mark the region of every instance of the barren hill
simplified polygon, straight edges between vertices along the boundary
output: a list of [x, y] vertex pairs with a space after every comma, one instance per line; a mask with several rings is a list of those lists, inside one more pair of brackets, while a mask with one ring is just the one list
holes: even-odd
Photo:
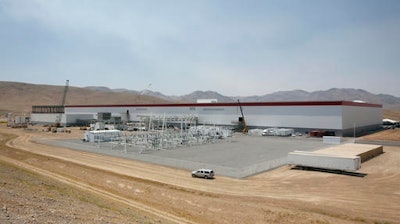
[[[31, 111], [32, 105], [60, 105], [62, 101], [64, 86], [42, 85], [12, 82], [0, 82], [0, 115], [9, 112], [22, 112], [26, 113]], [[125, 104], [148, 103], [171, 103], [171, 101], [150, 96], [129, 92], [108, 92], [70, 86], [69, 89], [66, 100], [67, 105], [103, 104]]]

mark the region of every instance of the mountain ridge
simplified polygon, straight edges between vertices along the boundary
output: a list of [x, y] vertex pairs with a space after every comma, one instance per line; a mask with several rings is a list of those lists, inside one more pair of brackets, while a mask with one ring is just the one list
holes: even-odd
[[[158, 92], [147, 90], [140, 91], [124, 89], [113, 89], [102, 86], [97, 86], [79, 87], [69, 86], [69, 90], [67, 96], [67, 105], [114, 104], [135, 104], [194, 103], [198, 99], [217, 99], [218, 102], [237, 102], [238, 99], [242, 102], [262, 102], [295, 101], [352, 101], [357, 100], [377, 104], [382, 104], [384, 109], [396, 110], [400, 110], [400, 97], [393, 96], [388, 94], [374, 94], [362, 89], [344, 88], [334, 88], [310, 92], [303, 90], [299, 90], [279, 91], [263, 95], [243, 96], [225, 96], [215, 91], [206, 91], [196, 90], [191, 93], [179, 96], [168, 96]], [[49, 85], [43, 84], [34, 84], [15, 82], [0, 81], [0, 113], [13, 112], [30, 112], [32, 105], [60, 105], [64, 89], [64, 86]]]
[[374, 94], [362, 89], [346, 88], [332, 88], [327, 90], [321, 90], [309, 92], [304, 90], [299, 90], [279, 91], [268, 94], [248, 96], [225, 96], [215, 91], [209, 91], [211, 90], [203, 91], [197, 90], [191, 93], [180, 96], [168, 96], [161, 93], [148, 90], [142, 91], [144, 94], [168, 100], [175, 101], [189, 102], [194, 103], [198, 99], [217, 99], [218, 102], [237, 102], [237, 100], [244, 102], [257, 102], [302, 101], [363, 101], [369, 103], [382, 104], [385, 109], [393, 109], [400, 110], [400, 97], [396, 97], [388, 94]]

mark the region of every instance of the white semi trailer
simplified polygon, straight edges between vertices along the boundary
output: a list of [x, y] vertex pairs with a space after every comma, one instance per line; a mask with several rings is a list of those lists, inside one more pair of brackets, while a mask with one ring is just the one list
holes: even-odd
[[336, 170], [347, 171], [354, 171], [358, 170], [361, 166], [361, 158], [358, 156], [351, 156], [331, 155], [318, 153], [314, 152], [299, 151], [295, 151], [288, 154], [288, 164], [293, 165], [307, 167]]

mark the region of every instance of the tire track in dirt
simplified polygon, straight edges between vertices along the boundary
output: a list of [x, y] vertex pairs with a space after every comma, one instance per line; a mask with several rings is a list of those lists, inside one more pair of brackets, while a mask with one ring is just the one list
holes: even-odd
[[166, 220], [175, 223], [195, 223], [191, 221], [171, 214], [160, 210], [155, 209], [144, 204], [133, 201], [101, 189], [92, 186], [79, 181], [74, 180], [58, 174], [30, 165], [20, 161], [16, 160], [0, 155], [0, 160], [13, 165], [21, 168], [27, 170], [34, 172], [40, 175], [48, 177], [71, 186], [102, 197], [116, 202], [121, 203], [133, 208], [149, 214], [162, 220]]

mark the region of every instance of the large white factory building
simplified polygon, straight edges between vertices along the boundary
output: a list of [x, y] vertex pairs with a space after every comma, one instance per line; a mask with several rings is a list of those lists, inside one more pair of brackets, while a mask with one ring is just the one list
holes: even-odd
[[265, 128], [269, 127], [290, 128], [300, 132], [309, 132], [313, 130], [323, 130], [332, 131], [338, 136], [353, 136], [354, 132], [361, 134], [373, 130], [380, 129], [382, 122], [382, 105], [348, 101], [317, 101], [313, 102], [254, 102], [232, 103], [197, 103], [175, 104], [147, 104], [125, 105], [67, 105], [63, 107], [59, 106], [33, 106], [32, 110], [31, 119], [32, 123], [41, 124], [48, 124], [57, 121], [64, 125], [73, 125], [83, 121], [96, 120], [99, 113], [110, 113], [114, 117], [120, 117], [121, 120], [127, 122], [139, 122], [145, 116], [175, 116], [192, 115], [196, 117], [198, 124], [208, 124], [228, 126], [235, 124], [241, 116], [240, 106], [242, 109], [247, 125], [251, 128]]

